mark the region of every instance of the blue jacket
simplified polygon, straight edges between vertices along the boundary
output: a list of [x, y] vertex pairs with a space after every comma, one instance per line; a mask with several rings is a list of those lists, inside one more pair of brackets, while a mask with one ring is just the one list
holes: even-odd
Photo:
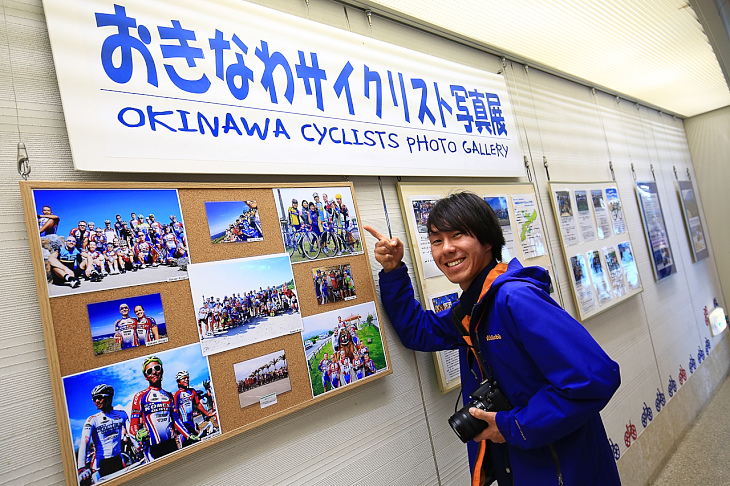
[[[548, 296], [549, 275], [540, 267], [524, 267], [514, 258], [508, 266], [501, 264], [489, 273], [502, 271], [471, 311], [471, 327], [475, 325], [479, 347], [496, 380], [514, 408], [496, 415], [497, 426], [506, 440], [506, 445], [490, 444], [493, 473], [501, 486], [512, 483], [521, 486], [559, 485], [559, 475], [565, 486], [599, 486], [620, 485], [620, 480], [599, 413], [620, 385], [619, 365], [611, 360], [585, 329]], [[479, 380], [470, 372], [465, 339], [455, 323], [453, 307], [438, 313], [424, 310], [415, 298], [406, 266], [380, 274], [381, 297], [386, 311], [403, 344], [409, 348], [422, 351], [435, 351], [459, 348], [464, 404], [472, 400], [468, 397], [479, 386], [481, 375], [475, 359], [472, 366]], [[468, 443], [470, 464], [473, 469], [478, 446], [473, 440]]]

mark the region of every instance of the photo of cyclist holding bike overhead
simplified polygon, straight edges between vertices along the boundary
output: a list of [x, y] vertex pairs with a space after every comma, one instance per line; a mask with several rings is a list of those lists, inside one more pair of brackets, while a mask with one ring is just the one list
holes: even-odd
[[292, 263], [362, 253], [363, 249], [351, 187], [286, 188], [274, 189], [275, 201], [286, 251], [290, 256]]

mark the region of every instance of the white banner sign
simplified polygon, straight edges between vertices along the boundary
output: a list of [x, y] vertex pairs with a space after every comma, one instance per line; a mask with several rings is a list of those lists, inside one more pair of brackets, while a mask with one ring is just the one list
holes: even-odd
[[78, 170], [148, 172], [382, 175], [522, 176], [523, 170], [519, 138], [503, 77], [443, 60], [245, 2], [230, 0], [187, 1], [95, 0], [43, 0], [75, 166]]

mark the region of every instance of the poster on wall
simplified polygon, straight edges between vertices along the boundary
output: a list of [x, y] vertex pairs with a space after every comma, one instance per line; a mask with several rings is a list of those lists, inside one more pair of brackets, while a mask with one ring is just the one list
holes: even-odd
[[505, 194], [502, 196], [485, 196], [484, 199], [494, 211], [498, 219], [505, 241], [502, 251], [501, 260], [508, 263], [512, 258], [518, 255], [514, 231], [511, 224], [509, 211], [508, 198]]
[[445, 176], [519, 177], [524, 171], [515, 118], [503, 76], [405, 48], [252, 3], [229, 0], [194, 2], [128, 0], [122, 3], [97, 0], [78, 2], [46, 0], [43, 4], [75, 168], [79, 170], [198, 173], [239, 174]]
[[700, 212], [693, 186], [691, 181], [677, 181], [676, 183], [680, 198], [686, 228], [690, 244], [693, 259], [694, 263], [710, 256], [706, 240], [706, 236], [703, 227], [700, 216]]
[[580, 234], [577, 228], [576, 219], [574, 212], [570, 190], [557, 190], [553, 192], [553, 196], [556, 206], [559, 226], [562, 240], [565, 246], [572, 246], [580, 243]]
[[611, 217], [607, 207], [603, 192], [603, 189], [592, 189], [590, 190], [592, 204], [594, 212], [596, 218], [598, 239], [603, 239], [612, 236], [613, 232], [611, 222]]
[[578, 253], [570, 258], [571, 275], [578, 300], [579, 306], [581, 313], [587, 313], [593, 310], [596, 306], [596, 302], [595, 295], [592, 289], [588, 269], [584, 256]]
[[513, 194], [512, 198], [515, 214], [515, 218], [519, 240], [524, 259], [529, 259], [539, 257], [546, 254], [545, 238], [542, 226], [542, 222], [538, 212], [535, 195], [533, 194]]
[[668, 237], [665, 220], [663, 215], [656, 182], [636, 182], [636, 191], [651, 257], [652, 266], [656, 280], [659, 281], [677, 272], [676, 264]]
[[574, 194], [576, 202], [577, 219], [581, 236], [581, 240], [585, 242], [595, 240], [596, 238], [596, 229], [593, 216], [588, 201], [588, 195], [586, 190], [576, 190]]
[[430, 278], [437, 277], [442, 275], [435, 262], [432, 254], [428, 230], [426, 225], [430, 212], [434, 205], [440, 197], [438, 196], [412, 196], [408, 198], [407, 217], [412, 226], [418, 231], [416, 235], [418, 252], [417, 254], [421, 261], [423, 270], [424, 278]]
[[[460, 371], [459, 350], [446, 350], [433, 353], [436, 357], [437, 373], [442, 373], [443, 376], [439, 376], [439, 380], [443, 382], [442, 388], [447, 388], [449, 383], [460, 379]], [[457, 291], [449, 291], [428, 296], [428, 307], [432, 310], [437, 313], [450, 309], [452, 305], [458, 302], [459, 296]]]
[[617, 188], [606, 188], [605, 192], [608, 206], [608, 210], [611, 216], [613, 223], [613, 229], [615, 234], [623, 234], [626, 230], [623, 209], [619, 196]]

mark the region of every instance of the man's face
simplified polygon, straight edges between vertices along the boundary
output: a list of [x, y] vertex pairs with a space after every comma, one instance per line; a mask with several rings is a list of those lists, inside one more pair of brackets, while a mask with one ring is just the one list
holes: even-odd
[[459, 284], [462, 290], [466, 290], [474, 279], [486, 266], [492, 259], [491, 244], [482, 245], [476, 237], [459, 231], [437, 231], [429, 234], [432, 254], [435, 262], [444, 275], [453, 283]]
[[95, 395], [91, 397], [93, 401], [98, 410], [102, 410], [110, 408], [109, 404], [106, 403], [111, 401], [111, 397], [108, 395]]
[[163, 375], [163, 370], [161, 365], [155, 361], [152, 361], [145, 367], [144, 374], [148, 382], [152, 385], [157, 385], [161, 383]]
[[89, 222], [88, 225], [89, 230], [92, 231], [95, 229], [95, 224], [93, 222]]
[[69, 236], [68, 238], [67, 236], [65, 243], [66, 243], [66, 247], [70, 250], [74, 250], [72, 249], [75, 248], [76, 243], [76, 239], [73, 237]]
[[92, 241], [88, 243], [88, 248], [90, 252], [95, 252], [96, 250], [96, 243]]
[[145, 314], [144, 309], [139, 305], [137, 305], [134, 309], [135, 314], [140, 320]]
[[119, 222], [121, 222], [121, 215], [116, 215], [116, 220]]
[[83, 232], [86, 230], [87, 226], [86, 222], [82, 221], [81, 220], [78, 224], [78, 227], [81, 232]]
[[324, 353], [323, 359], [326, 360], [328, 360], [328, 353]]
[[47, 215], [53, 214], [50, 206], [43, 206], [42, 209], [42, 214]]
[[179, 380], [177, 380], [179, 388], [188, 388], [189, 386], [189, 376], [185, 376]]
[[126, 318], [127, 317], [128, 317], [130, 309], [129, 308], [127, 304], [122, 304], [119, 309], [121, 314]]

